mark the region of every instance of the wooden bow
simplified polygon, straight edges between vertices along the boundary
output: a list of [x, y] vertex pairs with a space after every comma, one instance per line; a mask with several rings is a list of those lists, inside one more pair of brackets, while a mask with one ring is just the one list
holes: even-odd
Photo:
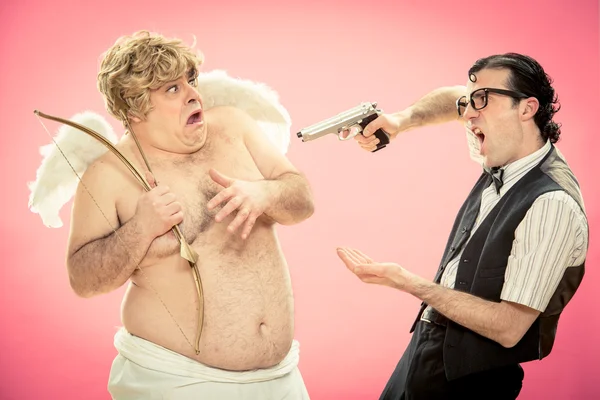
[[[179, 226], [177, 224], [171, 229], [180, 244], [180, 253], [181, 257], [187, 260], [192, 269], [197, 291], [199, 304], [198, 326], [195, 344], [192, 344], [156, 290], [152, 288], [155, 293], [185, 338], [188, 343], [194, 350], [196, 354], [199, 354], [199, 344], [203, 326], [204, 314], [204, 308], [202, 284], [199, 271], [197, 265], [198, 255], [186, 241]], [[141, 185], [145, 191], [150, 191], [151, 187], [145, 178], [133, 164], [107, 139], [93, 130], [89, 128], [69, 120], [49, 115], [36, 110], [34, 112], [37, 116], [71, 126], [89, 135], [100, 142], [121, 160], [134, 176]], [[138, 140], [135, 134], [127, 122], [127, 118], [123, 118], [128, 130], [134, 139], [148, 169], [152, 173], [149, 164]], [[67, 161], [81, 182], [81, 179], [43, 123], [42, 124], [63, 156]], [[107, 221], [118, 238], [118, 233], [107, 218]], [[143, 270], [138, 266], [137, 268], [144, 274]], [[93, 196], [88, 190], [88, 195]]]

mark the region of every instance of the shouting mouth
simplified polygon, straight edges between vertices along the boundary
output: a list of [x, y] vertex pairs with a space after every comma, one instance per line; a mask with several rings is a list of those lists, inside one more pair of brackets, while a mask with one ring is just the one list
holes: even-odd
[[484, 145], [483, 144], [485, 140], [485, 135], [479, 128], [475, 128], [470, 131], [478, 138], [480, 145]]
[[203, 123], [201, 110], [199, 110], [193, 113], [188, 117], [186, 125], [198, 125]]

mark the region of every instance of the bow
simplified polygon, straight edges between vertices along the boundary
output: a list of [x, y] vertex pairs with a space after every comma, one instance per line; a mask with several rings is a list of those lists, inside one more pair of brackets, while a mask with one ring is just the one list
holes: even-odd
[[492, 180], [494, 184], [496, 192], [499, 196], [500, 190], [504, 184], [503, 180], [504, 170], [503, 168], [498, 167], [494, 167], [490, 169], [486, 169], [485, 171], [489, 176]]
[[[165, 309], [188, 343], [194, 350], [196, 354], [199, 354], [199, 344], [203, 326], [204, 315], [202, 282], [197, 265], [198, 255], [186, 241], [181, 231], [180, 227], [177, 225], [171, 229], [180, 244], [180, 253], [181, 257], [187, 260], [192, 270], [197, 291], [199, 304], [198, 311], [198, 327], [194, 346], [190, 341], [185, 333], [158, 293], [151, 284], [148, 278], [140, 267], [137, 267], [148, 282], [152, 290], [159, 299]], [[89, 135], [100, 142], [119, 158], [134, 176], [146, 192], [150, 191], [151, 187], [145, 178], [133, 164], [107, 139], [93, 130], [89, 128], [72, 121], [43, 113], [38, 110], [34, 110], [36, 116], [51, 120], [68, 125], [81, 131]], [[127, 128], [134, 140], [143, 158], [147, 168], [152, 173], [150, 166], [135, 134], [127, 122], [127, 118], [123, 118]], [[40, 119], [40, 122], [81, 183], [81, 178], [64, 153], [50, 134], [48, 130]], [[117, 237], [119, 237], [118, 233], [101, 210], [100, 211], [109, 224]], [[84, 187], [93, 200], [93, 195]]]

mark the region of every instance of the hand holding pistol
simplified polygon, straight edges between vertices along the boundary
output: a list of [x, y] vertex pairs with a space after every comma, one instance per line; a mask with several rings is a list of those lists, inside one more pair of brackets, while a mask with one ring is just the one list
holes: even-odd
[[[297, 135], [304, 142], [314, 140], [329, 134], [335, 134], [339, 140], [343, 141], [351, 139], [358, 134], [362, 132], [367, 125], [379, 116], [382, 111], [376, 108], [377, 103], [364, 102], [357, 106], [328, 119], [322, 121], [300, 130]], [[373, 134], [380, 140], [376, 148], [371, 152], [375, 152], [385, 147], [390, 141], [390, 137], [383, 129], [379, 129]]]

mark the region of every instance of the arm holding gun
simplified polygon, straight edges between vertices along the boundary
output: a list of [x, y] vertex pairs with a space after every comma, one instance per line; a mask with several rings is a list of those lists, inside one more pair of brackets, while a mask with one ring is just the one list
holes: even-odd
[[366, 125], [362, 131], [362, 135], [353, 134], [350, 130], [349, 136], [354, 137], [362, 148], [370, 152], [375, 151], [381, 144], [378, 136], [373, 134], [373, 132], [383, 131], [389, 134], [389, 139], [395, 139], [399, 133], [415, 128], [424, 126], [444, 123], [452, 121], [462, 121], [457, 112], [456, 103], [458, 98], [466, 94], [466, 86], [448, 86], [436, 89], [428, 93], [412, 105], [401, 111], [391, 114], [382, 114]]
[[[299, 131], [297, 135], [304, 142], [315, 140], [329, 134], [334, 134], [338, 136], [339, 140], [345, 141], [357, 136], [366, 127], [380, 116], [381, 110], [376, 109], [377, 103], [369, 103], [367, 102], [328, 119], [314, 124]], [[389, 135], [383, 130], [378, 128], [370, 130], [370, 135], [378, 141], [371, 151], [374, 152], [386, 147], [389, 142]]]

